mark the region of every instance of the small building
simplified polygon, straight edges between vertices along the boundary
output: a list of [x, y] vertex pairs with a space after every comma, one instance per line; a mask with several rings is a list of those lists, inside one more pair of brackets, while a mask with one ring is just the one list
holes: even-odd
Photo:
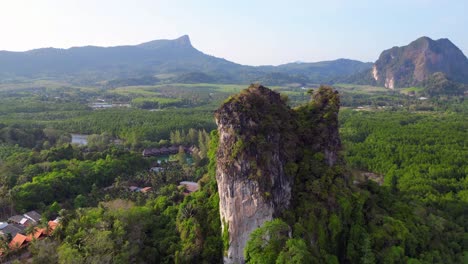
[[24, 235], [20, 234], [16, 234], [13, 238], [9, 245], [10, 250], [16, 250], [25, 247], [28, 243], [28, 237]]
[[25, 217], [21, 215], [15, 215], [13, 216], [12, 216], [8, 218], [8, 222], [11, 223], [21, 224], [21, 223]]
[[27, 226], [35, 224], [33, 223], [35, 222], [26, 217], [22, 215], [15, 215], [8, 218], [8, 222], [14, 224], [22, 225], [23, 226]]
[[145, 157], [156, 156], [161, 154], [161, 150], [156, 148], [152, 148], [150, 149], [144, 149], [142, 153], [143, 156]]
[[48, 224], [49, 234], [52, 234], [57, 227], [58, 227], [59, 223], [59, 219], [58, 218], [52, 221], [49, 221]]
[[156, 155], [154, 156], [159, 155], [161, 154], [161, 153], [160, 149], [153, 148], [152, 150], [151, 148], [152, 155]]
[[155, 172], [160, 172], [164, 171], [164, 168], [160, 167], [152, 167], [151, 166], [150, 171]]
[[149, 156], [149, 150], [148, 149], [144, 149], [142, 152], [142, 156], [145, 157]]
[[152, 187], [145, 187], [141, 188], [136, 186], [131, 186], [130, 185], [129, 190], [133, 192], [137, 192], [146, 193], [152, 190]]
[[109, 191], [113, 189], [114, 189], [114, 185], [109, 185], [111, 186], [108, 186], [102, 189], [105, 191]]
[[7, 222], [6, 222], [0, 222], [0, 230], [4, 230], [2, 229], [4, 228], [9, 225], [8, 224]]
[[168, 147], [154, 148], [143, 149], [142, 154], [145, 157], [158, 156], [172, 154], [176, 154], [178, 153], [180, 148], [182, 147], [183, 148], [185, 152], [191, 152], [194, 147], [192, 145], [192, 148], [188, 148], [181, 145], [177, 146], [175, 145], [173, 145]]
[[40, 222], [41, 216], [40, 214], [35, 211], [31, 211], [21, 215], [15, 215], [8, 218], [8, 222], [13, 223], [19, 224], [25, 226], [36, 225]]
[[24, 233], [25, 227], [21, 225], [13, 223], [14, 224], [9, 224], [3, 228], [0, 232], [1, 233], [5, 235], [6, 235], [10, 234], [12, 238], [13, 237], [17, 234], [20, 233]]
[[41, 228], [39, 229], [35, 229], [34, 232], [28, 235], [27, 236], [27, 241], [30, 242], [34, 240], [38, 240], [47, 237], [47, 230], [45, 228]]
[[164, 147], [160, 149], [160, 153], [163, 155], [168, 154], [170, 154], [170, 150], [166, 147]]
[[152, 190], [152, 187], [143, 187], [145, 188], [141, 188], [139, 191], [143, 193], [146, 193]]
[[35, 223], [33, 224], [37, 224], [39, 223], [41, 219], [41, 215], [35, 211], [32, 211], [25, 213], [23, 216], [27, 218], [33, 222]]
[[184, 187], [186, 193], [191, 193], [196, 191], [200, 188], [199, 187], [198, 183], [195, 182], [185, 181], [180, 182], [179, 188], [180, 187]]
[[179, 147], [175, 146], [170, 146], [168, 149], [171, 154], [175, 154], [178, 153], [179, 149]]
[[136, 186], [130, 186], [129, 189], [130, 191], [135, 192], [140, 190], [140, 188]]
[[[43, 239], [52, 234], [53, 231], [58, 227], [60, 218], [56, 218], [55, 220], [48, 222], [48, 228], [37, 228], [30, 234], [26, 236], [24, 233], [17, 233], [13, 235], [13, 233], [8, 233], [12, 235], [12, 239], [8, 245], [9, 250], [14, 251], [28, 246], [31, 241]], [[0, 231], [4, 236], [3, 231], [8, 231], [8, 229], [17, 227], [17, 224], [9, 224]], [[5, 248], [0, 248], [0, 257], [5, 253]], [[28, 215], [32, 217], [29, 213]]]

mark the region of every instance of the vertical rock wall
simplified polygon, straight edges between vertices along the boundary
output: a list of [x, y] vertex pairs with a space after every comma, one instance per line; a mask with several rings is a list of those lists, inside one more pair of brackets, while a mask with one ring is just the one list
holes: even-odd
[[267, 221], [272, 220], [274, 216], [282, 210], [288, 207], [291, 195], [290, 179], [285, 174], [283, 169], [286, 158], [285, 141], [290, 140], [283, 136], [283, 130], [291, 127], [292, 112], [281, 99], [279, 94], [261, 86], [252, 86], [247, 90], [226, 102], [215, 114], [219, 135], [219, 145], [217, 155], [217, 171], [216, 176], [220, 200], [220, 215], [222, 223], [223, 231], [227, 228], [229, 236], [229, 247], [225, 253], [225, 263], [244, 263], [243, 251], [251, 232]]
[[[220, 214], [225, 242], [224, 263], [244, 263], [244, 249], [251, 233], [265, 222], [279, 216], [283, 210], [288, 208], [291, 202], [294, 175], [287, 175], [285, 169], [287, 164], [300, 163], [305, 150], [324, 153], [324, 166], [332, 166], [339, 161], [338, 151], [341, 147], [338, 131], [338, 113], [340, 101], [338, 93], [329, 87], [322, 87], [314, 94], [311, 102], [294, 110], [289, 108], [279, 94], [262, 86], [254, 85], [227, 100], [214, 114], [218, 126], [219, 142], [217, 153], [216, 177], [220, 201]], [[289, 165], [288, 173], [295, 174]]]

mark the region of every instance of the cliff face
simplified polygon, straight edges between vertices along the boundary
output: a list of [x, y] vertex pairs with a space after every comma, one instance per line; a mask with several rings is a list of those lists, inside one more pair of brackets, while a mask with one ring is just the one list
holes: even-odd
[[427, 37], [422, 37], [403, 47], [394, 47], [388, 50], [383, 51], [379, 58], [375, 63], [371, 72], [373, 77], [377, 84], [392, 89], [399, 87], [406, 87], [414, 85], [419, 85], [433, 74], [437, 72], [442, 72], [449, 78], [457, 82], [468, 83], [468, 60], [460, 49], [447, 39], [440, 39], [435, 41]]
[[[225, 253], [225, 263], [244, 263], [243, 250], [252, 231], [259, 227], [265, 222], [271, 220], [289, 207], [291, 199], [291, 189], [294, 182], [294, 169], [287, 169], [289, 165], [299, 161], [303, 147], [324, 153], [325, 163], [331, 166], [337, 162], [337, 152], [340, 147], [337, 128], [333, 122], [337, 122], [337, 108], [332, 107], [335, 94], [330, 89], [320, 90], [314, 98], [315, 102], [307, 107], [295, 111], [289, 108], [279, 94], [264, 87], [253, 85], [238, 95], [231, 98], [216, 111], [215, 118], [218, 126], [219, 142], [217, 154], [217, 168], [216, 177], [220, 200], [220, 217], [222, 222], [223, 234], [228, 234], [227, 241], [229, 245]], [[301, 123], [307, 123], [308, 129], [300, 129]]]
[[229, 247], [225, 259], [225, 263], [243, 263], [243, 250], [251, 232], [260, 226], [266, 221], [272, 220], [273, 216], [288, 207], [291, 196], [291, 179], [285, 173], [283, 168], [290, 152], [287, 148], [295, 139], [288, 136], [287, 129], [293, 129], [293, 113], [282, 100], [279, 94], [261, 86], [252, 86], [241, 94], [232, 98], [221, 107], [215, 114], [219, 135], [219, 145], [217, 155], [217, 178], [220, 201], [220, 214], [223, 225], [223, 230], [227, 228], [229, 235]]

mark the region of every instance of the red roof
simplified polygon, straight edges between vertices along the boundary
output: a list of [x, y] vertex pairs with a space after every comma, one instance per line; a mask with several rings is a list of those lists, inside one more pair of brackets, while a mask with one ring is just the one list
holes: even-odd
[[151, 191], [152, 187], [145, 187], [143, 188], [142, 189], [141, 187], [140, 192], [145, 193]]
[[9, 244], [9, 248], [12, 250], [18, 249], [24, 247], [27, 243], [29, 238], [23, 235], [18, 233], [12, 240]]
[[[27, 246], [28, 242], [29, 242], [35, 239], [40, 239], [48, 235], [47, 229], [45, 228], [39, 228], [41, 229], [36, 229], [33, 234], [29, 234], [28, 236], [23, 235], [19, 233], [15, 235], [15, 236], [9, 244], [9, 249], [12, 250], [16, 250], [24, 247]], [[56, 229], [59, 224], [58, 222], [54, 221], [50, 221], [48, 222], [49, 234], [50, 234]], [[1, 248], [0, 251], [0, 256], [4, 254], [3, 250]]]
[[183, 181], [181, 183], [180, 181], [180, 186], [185, 186], [186, 191], [189, 193], [191, 193], [196, 191], [200, 188], [199, 187], [198, 183], [195, 182]]
[[59, 224], [57, 223], [59, 222], [54, 221], [50, 221], [48, 222], [49, 232], [50, 234], [56, 229]]
[[47, 230], [44, 228], [40, 228], [42, 229], [35, 229], [33, 234], [30, 234], [28, 235], [26, 240], [29, 242], [35, 239], [40, 239], [42, 237], [47, 236]]

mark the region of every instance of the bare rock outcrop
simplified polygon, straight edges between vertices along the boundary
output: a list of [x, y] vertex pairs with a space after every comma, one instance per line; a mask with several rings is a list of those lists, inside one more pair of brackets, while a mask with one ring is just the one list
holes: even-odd
[[377, 85], [384, 86], [387, 88], [392, 89], [417, 85], [421, 85], [434, 74], [439, 72], [444, 74], [449, 79], [461, 83], [468, 83], [468, 60], [461, 50], [448, 39], [433, 40], [427, 37], [422, 37], [407, 45], [400, 47], [396, 47], [383, 51], [370, 72]]
[[244, 263], [243, 250], [251, 232], [273, 217], [288, 206], [291, 195], [291, 179], [285, 173], [283, 168], [288, 157], [292, 152], [288, 148], [295, 138], [289, 136], [287, 130], [293, 130], [294, 123], [293, 112], [281, 98], [279, 94], [262, 86], [252, 86], [242, 93], [229, 99], [215, 114], [220, 139], [217, 155], [217, 180], [220, 199], [220, 214], [223, 230], [227, 228], [229, 236], [229, 247], [225, 255], [225, 263]]
[[290, 205], [295, 173], [294, 169], [301, 160], [304, 152], [322, 152], [325, 166], [332, 166], [339, 161], [338, 151], [341, 147], [338, 131], [338, 121], [339, 95], [329, 87], [322, 87], [314, 93], [312, 102], [293, 110], [287, 105], [285, 99], [280, 94], [260, 85], [252, 85], [241, 93], [228, 99], [214, 114], [218, 127], [219, 143], [217, 151], [216, 177], [220, 202], [219, 209], [225, 243], [224, 263], [244, 263], [244, 249], [251, 233], [267, 221], [279, 216]]

